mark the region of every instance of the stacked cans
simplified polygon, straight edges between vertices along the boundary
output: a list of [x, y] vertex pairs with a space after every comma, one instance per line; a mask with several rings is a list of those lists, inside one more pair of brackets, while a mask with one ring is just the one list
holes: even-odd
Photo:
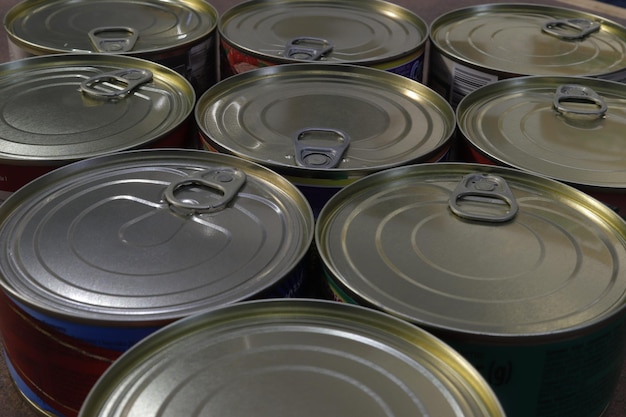
[[455, 107], [466, 94], [489, 83], [508, 78], [533, 75], [546, 76], [590, 76], [620, 81], [626, 78], [626, 55], [624, 51], [626, 28], [610, 20], [578, 10], [541, 5], [504, 3], [481, 5], [455, 10], [439, 17], [432, 22], [430, 32], [431, 49], [428, 84], [448, 100]]
[[216, 56], [218, 12], [210, 3], [198, 0], [190, 1], [175, 1], [153, 0], [138, 2], [123, 0], [86, 0], [78, 1], [58, 0], [52, 1], [24, 0], [8, 11], [5, 21], [12, 57], [16, 59], [32, 56], [66, 53], [102, 53], [131, 56], [156, 62], [173, 69], [191, 82], [199, 94], [218, 80]]
[[0, 66], [1, 139], [0, 170], [5, 201], [0, 207], [0, 325], [6, 362], [19, 390], [39, 412], [60, 417], [200, 415], [342, 415], [350, 414], [514, 417], [599, 416], [610, 401], [626, 351], [626, 224], [623, 219], [622, 114], [626, 29], [607, 19], [570, 9], [525, 4], [487, 4], [452, 11], [427, 24], [414, 12], [387, 1], [249, 0], [233, 6], [221, 15], [205, 1], [25, 0], [8, 12], [5, 22], [15, 60]]

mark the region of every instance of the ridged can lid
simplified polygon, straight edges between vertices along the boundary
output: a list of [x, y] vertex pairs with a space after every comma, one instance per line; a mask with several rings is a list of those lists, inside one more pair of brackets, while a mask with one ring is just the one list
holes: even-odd
[[585, 193], [557, 181], [515, 169], [480, 164], [438, 163], [400, 167], [373, 174], [342, 189], [323, 208], [316, 225], [316, 245], [324, 266], [342, 294], [356, 302], [372, 306], [427, 328], [475, 337], [504, 336], [518, 341], [527, 336], [555, 338], [557, 334], [582, 331], [617, 315], [626, 305], [626, 273], [621, 267], [626, 260], [626, 224], [615, 212]]
[[129, 350], [109, 368], [90, 393], [79, 413], [79, 417], [218, 415], [237, 417], [256, 415], [284, 417], [297, 415], [304, 417], [360, 415], [431, 415], [441, 417], [504, 417], [503, 412], [495, 396], [485, 381], [460, 355], [432, 335], [406, 322], [364, 307], [318, 300], [298, 300], [276, 299], [239, 303], [181, 320], [156, 332]]
[[54, 317], [61, 317], [74, 321], [109, 323], [161, 323], [226, 304], [259, 296], [295, 270], [308, 252], [313, 236], [313, 214], [304, 197], [292, 184], [267, 168], [231, 156], [194, 150], [174, 149], [153, 149], [125, 152], [76, 162], [39, 177], [11, 195], [2, 205], [0, 268], [2, 272], [0, 284], [7, 294], [23, 304]]
[[454, 10], [438, 17], [430, 24], [430, 40], [434, 49], [453, 60], [475, 68], [516, 75], [607, 76], [611, 74], [623, 78], [626, 67], [626, 27], [599, 16], [574, 9], [532, 4], [505, 3], [480, 5]]
[[457, 118], [459, 130], [472, 147], [492, 161], [550, 177], [570, 184], [592, 187], [597, 190], [626, 190], [626, 86], [622, 83], [587, 77], [539, 77], [522, 77], [499, 81], [476, 90], [464, 98], [457, 109]]
[[194, 109], [196, 96], [190, 83], [175, 71], [153, 62], [133, 57], [107, 54], [60, 54], [34, 57], [0, 64], [0, 162], [56, 165], [62, 162], [70, 162], [113, 152], [143, 147], [168, 136], [187, 121]]
[[171, 50], [194, 44], [216, 30], [218, 18], [217, 10], [209, 3], [201, 0], [36, 0], [24, 0], [12, 7], [5, 16], [5, 29], [10, 40], [21, 48], [35, 55], [70, 52], [93, 52], [127, 54], [148, 54], [153, 55], [159, 52], [166, 53]]
[[368, 173], [408, 163], [440, 158], [446, 152], [455, 129], [455, 113], [444, 99], [428, 87], [407, 78], [381, 70], [354, 65], [318, 63], [314, 64], [287, 64], [262, 68], [229, 77], [211, 88], [199, 98], [195, 111], [196, 122], [203, 136], [213, 148], [266, 165], [283, 174], [296, 177], [325, 178], [358, 178]]
[[410, 54], [424, 47], [428, 39], [428, 27], [422, 19], [411, 11], [393, 3], [379, 0], [349, 1], [314, 0], [250, 0], [237, 5], [224, 12], [219, 20], [218, 27], [221, 39], [236, 48], [256, 57], [284, 62], [293, 62], [319, 60], [328, 62], [370, 64], [392, 61]]

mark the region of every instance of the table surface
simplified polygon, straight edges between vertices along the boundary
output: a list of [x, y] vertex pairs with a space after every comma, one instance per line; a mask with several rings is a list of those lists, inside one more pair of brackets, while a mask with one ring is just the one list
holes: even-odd
[[[35, 417], [40, 415], [21, 395], [11, 381], [4, 360], [0, 360], [0, 417]], [[519, 3], [542, 4], [571, 8], [593, 13], [626, 25], [626, 9], [590, 0], [538, 0], [504, 1], [493, 1], [493, 3]], [[487, 1], [481, 2], [466, 0], [393, 0], [391, 1], [409, 9], [429, 23], [435, 18], [449, 11], [457, 8], [492, 2]], [[610, 405], [602, 417], [626, 417], [626, 362], [625, 362], [617, 389]], [[11, 60], [5, 31], [3, 26], [0, 30], [0, 63]], [[240, 0], [208, 0], [221, 13], [242, 1]], [[18, 3], [18, 0], [0, 0], [0, 13], [3, 17], [9, 8]]]

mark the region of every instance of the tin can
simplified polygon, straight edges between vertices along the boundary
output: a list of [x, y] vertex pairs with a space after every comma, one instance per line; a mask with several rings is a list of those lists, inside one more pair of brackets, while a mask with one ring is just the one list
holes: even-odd
[[500, 81], [481, 88], [467, 95], [457, 109], [458, 128], [465, 148], [464, 153], [469, 161], [503, 165], [518, 168], [565, 182], [595, 197], [622, 214], [626, 214], [626, 142], [624, 135], [626, 127], [626, 89], [623, 83], [587, 77], [534, 77], [530, 76]]
[[90, 389], [105, 369], [127, 349], [155, 330], [178, 319], [238, 301], [261, 298], [306, 296], [307, 276], [304, 268], [313, 236], [313, 215], [303, 195], [290, 183], [269, 169], [235, 157], [198, 150], [154, 149], [126, 152], [84, 160], [60, 168], [33, 181], [9, 197], [0, 208], [2, 245], [0, 285], [2, 289], [0, 324], [7, 360], [14, 371], [14, 379], [21, 391], [38, 410], [56, 416], [75, 416]]
[[178, 72], [191, 82], [196, 92], [201, 93], [218, 80], [217, 24], [219, 15], [211, 3], [201, 0], [144, 0], [139, 2], [132, 0], [23, 0], [8, 10], [3, 21], [8, 38], [10, 56], [15, 59], [41, 55], [67, 53], [106, 53], [132, 56], [160, 63]]
[[428, 40], [428, 27], [422, 19], [411, 11], [392, 3], [379, 0], [349, 1], [315, 0], [250, 0], [232, 7], [219, 18], [221, 79], [256, 68], [278, 64], [316, 62], [356, 64], [390, 71], [421, 82], [423, 78], [425, 47]]
[[265, 165], [289, 179], [303, 191], [316, 214], [335, 192], [355, 180], [376, 171], [409, 163], [438, 161], [446, 156], [455, 128], [455, 113], [444, 99], [424, 85], [390, 72], [349, 64], [304, 64], [288, 64], [261, 68], [231, 77], [220, 82], [201, 96], [195, 108], [196, 121], [204, 148], [235, 155]]
[[502, 409], [484, 379], [460, 356], [437, 338], [403, 321], [370, 309], [319, 300], [262, 300], [229, 306], [179, 321], [146, 339], [129, 351], [113, 365], [92, 390], [80, 413], [81, 417], [119, 417], [121, 410], [129, 416], [149, 415], [156, 416], [201, 414], [240, 417], [254, 415], [278, 416], [421, 415], [480, 417], [504, 417]]
[[3, 199], [33, 179], [60, 166], [83, 159], [136, 148], [163, 147], [187, 147], [192, 145], [193, 111], [196, 99], [195, 92], [187, 80], [169, 68], [139, 58], [101, 54], [62, 54], [27, 58], [2, 64], [0, 68], [0, 195]]
[[556, 180], [515, 169], [482, 164], [440, 163], [393, 168], [361, 179], [337, 193], [322, 210], [316, 225], [316, 243], [334, 299], [363, 305], [397, 316], [427, 330], [455, 348], [478, 369], [496, 393], [508, 417], [599, 416], [608, 405], [618, 381], [626, 349], [626, 271], [621, 267], [626, 260], [626, 224], [616, 213], [591, 196]]
[[475, 89], [501, 79], [527, 75], [554, 76], [590, 76], [619, 81], [626, 81], [626, 27], [602, 17], [574, 9], [522, 3], [503, 3], [478, 5], [451, 11], [436, 18], [430, 25], [430, 44], [428, 85], [450, 101], [455, 108], [464, 96]]

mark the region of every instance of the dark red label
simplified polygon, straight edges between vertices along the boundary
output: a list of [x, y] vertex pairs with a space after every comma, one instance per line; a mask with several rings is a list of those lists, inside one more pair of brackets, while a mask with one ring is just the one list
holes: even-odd
[[[0, 291], [0, 329], [6, 354], [16, 373], [26, 386], [51, 408], [68, 417], [75, 417], [87, 395], [99, 377], [123, 352], [110, 350], [94, 346], [78, 339], [63, 335], [53, 327], [34, 319], [22, 310]], [[41, 406], [36, 399], [29, 399]]]

